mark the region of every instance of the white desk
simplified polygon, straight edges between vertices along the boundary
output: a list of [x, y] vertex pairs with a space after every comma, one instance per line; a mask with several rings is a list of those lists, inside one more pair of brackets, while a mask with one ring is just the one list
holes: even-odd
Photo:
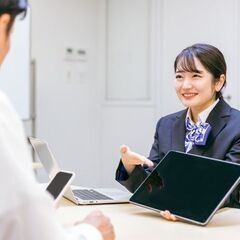
[[91, 206], [77, 206], [65, 199], [63, 199], [60, 204], [59, 208], [57, 210], [57, 215], [61, 223], [65, 225], [71, 224], [75, 221], [81, 219], [93, 210], [97, 209], [103, 211], [106, 215], [110, 217], [115, 228], [117, 240], [209, 240], [240, 240], [240, 210], [236, 209], [230, 209], [228, 208], [218, 211], [208, 225], [204, 227], [182, 222], [171, 222], [161, 218], [157, 212], [149, 210], [130, 204], [93, 205]]

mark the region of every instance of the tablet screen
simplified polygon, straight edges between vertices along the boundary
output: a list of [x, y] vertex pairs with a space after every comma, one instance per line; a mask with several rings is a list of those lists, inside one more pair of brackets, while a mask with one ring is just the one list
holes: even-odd
[[132, 196], [130, 200], [131, 202], [145, 206], [155, 210], [168, 210], [173, 214], [180, 217], [197, 223], [204, 224], [209, 220], [213, 214], [222, 204], [234, 189], [239, 182], [240, 170], [240, 165], [227, 162], [179, 152], [170, 151], [145, 180]]
[[70, 184], [72, 180], [74, 175], [72, 172], [60, 171], [55, 176], [51, 181], [47, 187], [46, 190], [52, 195], [54, 199], [57, 199], [61, 194], [62, 196], [64, 192], [63, 192], [66, 187], [66, 186]]

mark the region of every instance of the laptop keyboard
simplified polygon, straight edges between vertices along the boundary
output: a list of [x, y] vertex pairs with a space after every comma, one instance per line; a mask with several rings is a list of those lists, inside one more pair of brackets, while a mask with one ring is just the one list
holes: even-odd
[[76, 190], [77, 189], [73, 190], [74, 195], [79, 198], [83, 200], [111, 200], [113, 199], [109, 197], [92, 189], [78, 189]]

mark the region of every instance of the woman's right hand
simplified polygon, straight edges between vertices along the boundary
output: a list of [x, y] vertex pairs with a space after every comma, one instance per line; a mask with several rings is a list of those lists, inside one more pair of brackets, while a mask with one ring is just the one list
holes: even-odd
[[149, 167], [153, 167], [154, 165], [152, 161], [141, 155], [130, 150], [130, 148], [125, 145], [122, 145], [120, 148], [121, 159], [124, 166], [128, 174], [130, 174], [137, 165], [145, 165]]

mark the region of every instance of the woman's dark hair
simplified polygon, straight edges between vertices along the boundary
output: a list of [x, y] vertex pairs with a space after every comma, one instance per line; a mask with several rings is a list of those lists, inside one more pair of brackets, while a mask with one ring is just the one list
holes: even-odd
[[7, 13], [8, 14], [11, 16], [11, 20], [8, 26], [7, 33], [9, 33], [11, 29], [15, 19], [17, 15], [22, 14], [23, 17], [21, 18], [24, 18], [26, 14], [28, 5], [28, 1], [26, 0], [0, 0], [0, 15]]
[[[225, 60], [223, 55], [221, 51], [215, 47], [211, 45], [207, 44], [195, 44], [191, 46], [184, 49], [176, 58], [174, 63], [174, 67], [175, 73], [177, 69], [178, 69], [189, 72], [198, 72], [198, 70], [195, 65], [194, 58], [197, 58], [206, 69], [213, 75], [214, 79], [214, 83], [216, 83], [219, 79], [222, 74], [224, 74], [226, 78], [226, 74], [227, 68]], [[220, 91], [216, 93], [216, 98], [218, 98], [222, 96], [221, 89]], [[223, 87], [226, 85], [226, 79], [225, 80]]]

